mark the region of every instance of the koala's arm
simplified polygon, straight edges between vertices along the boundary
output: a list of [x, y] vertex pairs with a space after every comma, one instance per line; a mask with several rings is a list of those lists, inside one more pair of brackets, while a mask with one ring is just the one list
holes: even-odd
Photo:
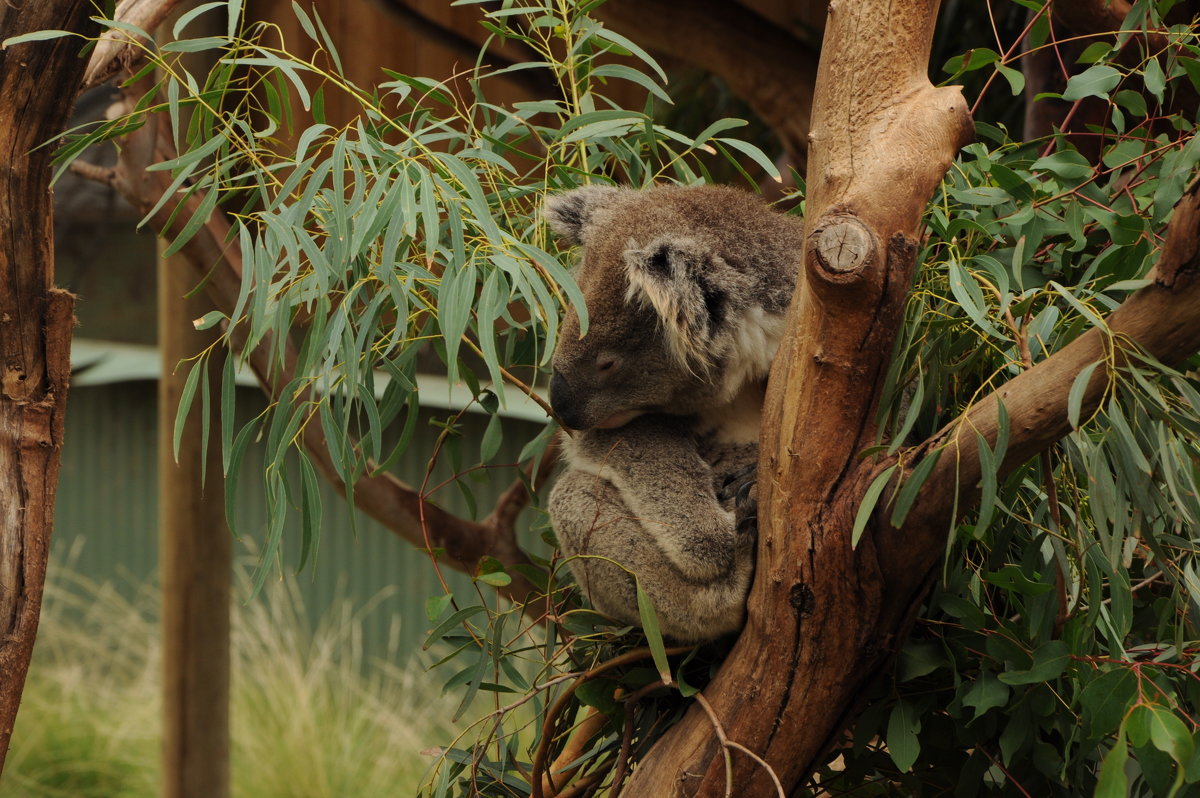
[[569, 467], [559, 478], [550, 495], [549, 508], [562, 551], [575, 578], [595, 609], [621, 622], [639, 626], [641, 622], [635, 587], [639, 583], [652, 601], [664, 636], [680, 642], [694, 642], [711, 639], [736, 631], [742, 625], [753, 566], [753, 537], [744, 535], [739, 538], [732, 570], [716, 579], [704, 583], [685, 578], [673, 564], [664, 559], [662, 544], [653, 526], [643, 524], [625, 504], [622, 496], [609, 480]]
[[567, 450], [571, 468], [597, 476], [612, 484], [631, 513], [657, 542], [663, 553], [686, 578], [698, 582], [709, 582], [727, 574], [734, 565], [737, 541], [734, 514], [723, 507], [715, 492], [712, 468], [700, 457], [694, 437], [683, 422], [659, 416], [642, 417], [616, 430], [592, 430], [576, 436]]

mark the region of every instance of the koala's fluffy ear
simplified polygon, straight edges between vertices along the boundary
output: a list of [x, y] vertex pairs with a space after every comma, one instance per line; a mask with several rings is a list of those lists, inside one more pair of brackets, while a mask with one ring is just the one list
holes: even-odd
[[629, 284], [626, 299], [651, 306], [660, 318], [669, 348], [680, 364], [688, 368], [706, 369], [712, 365], [714, 354], [710, 345], [738, 302], [735, 297], [736, 277], [731, 280], [732, 271], [722, 258], [694, 239], [683, 237], [656, 238], [648, 247], [640, 248], [631, 241], [624, 255]]
[[591, 224], [593, 215], [598, 209], [612, 204], [621, 196], [622, 189], [610, 186], [595, 185], [582, 187], [547, 197], [544, 209], [544, 215], [552, 230], [559, 236], [574, 244], [580, 244], [585, 242], [587, 227]]

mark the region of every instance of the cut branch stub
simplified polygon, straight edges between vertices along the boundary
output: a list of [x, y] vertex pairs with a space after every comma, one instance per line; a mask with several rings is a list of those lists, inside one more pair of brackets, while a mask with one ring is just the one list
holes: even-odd
[[810, 278], [830, 280], [836, 282], [851, 282], [874, 262], [878, 250], [873, 232], [854, 216], [838, 214], [827, 217], [814, 231], [809, 240], [815, 257], [809, 263], [815, 263], [819, 270], [814, 268]]

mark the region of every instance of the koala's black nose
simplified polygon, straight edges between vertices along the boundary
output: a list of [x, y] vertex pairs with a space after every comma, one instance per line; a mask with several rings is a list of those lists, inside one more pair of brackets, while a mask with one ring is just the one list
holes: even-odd
[[582, 419], [570, 386], [561, 372], [555, 371], [550, 382], [550, 402], [552, 408], [564, 425], [572, 429], [582, 429]]

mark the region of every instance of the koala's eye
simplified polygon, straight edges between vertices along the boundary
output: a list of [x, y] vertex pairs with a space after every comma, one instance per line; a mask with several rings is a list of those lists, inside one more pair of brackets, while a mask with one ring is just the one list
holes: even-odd
[[601, 355], [596, 362], [596, 370], [600, 373], [609, 373], [615, 371], [619, 365], [619, 361], [615, 357]]

